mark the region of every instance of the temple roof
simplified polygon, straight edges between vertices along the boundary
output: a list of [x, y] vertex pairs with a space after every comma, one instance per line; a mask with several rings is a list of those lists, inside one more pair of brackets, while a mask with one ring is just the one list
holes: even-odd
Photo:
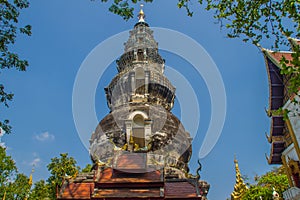
[[118, 156], [117, 155], [118, 167], [123, 168], [124, 164], [128, 163], [127, 168], [125, 171], [111, 167], [109, 167], [102, 163], [96, 164], [90, 173], [80, 173], [77, 177], [65, 180], [57, 196], [57, 200], [67, 200], [74, 199], [72, 200], [89, 199], [94, 200], [117, 199], [128, 199], [132, 200], [139, 199], [146, 199], [150, 200], [159, 199], [192, 199], [207, 200], [206, 197], [210, 186], [205, 181], [201, 181], [194, 177], [184, 178], [167, 178], [164, 176], [165, 172], [165, 168], [159, 168], [155, 170], [144, 172], [137, 172], [133, 170], [127, 170], [145, 167], [138, 164], [142, 159], [137, 157], [137, 154], [133, 156], [129, 154], [125, 154]]
[[111, 199], [119, 199], [121, 198], [134, 200], [135, 199], [173, 199], [171, 200], [180, 199], [196, 199], [205, 200], [209, 187], [207, 183], [193, 178], [181, 179], [175, 179], [165, 180], [162, 175], [164, 172], [159, 170], [141, 174], [133, 173], [126, 173], [115, 170], [111, 168], [104, 169], [93, 170], [94, 178], [92, 179], [79, 179], [65, 180], [61, 189], [58, 195], [58, 200], [80, 199], [103, 200], [108, 198]]
[[[283, 57], [290, 62], [292, 59], [292, 55], [295, 45], [300, 45], [300, 40], [293, 38], [289, 38], [290, 43], [292, 51], [272, 51], [264, 48], [260, 48], [264, 54], [269, 85], [269, 107], [267, 111], [268, 116], [271, 117], [271, 121], [270, 136], [268, 136], [268, 139], [271, 144], [271, 150], [270, 155], [271, 156], [267, 157], [269, 164], [282, 164], [281, 155], [285, 148], [284, 131], [285, 123], [282, 114], [273, 114], [279, 109], [283, 107], [286, 102], [290, 97], [288, 91], [288, 85], [289, 77], [281, 74], [281, 65], [280, 63]], [[287, 66], [291, 66], [291, 64], [287, 62]]]
[[271, 147], [270, 157], [267, 157], [268, 163], [271, 164], [282, 164], [281, 155], [282, 157], [282, 152], [284, 151], [285, 147], [285, 143], [283, 139], [281, 140], [283, 141], [276, 141], [272, 142]]
[[[271, 123], [269, 141], [271, 144], [271, 150], [270, 155], [268, 159], [269, 164], [281, 164], [281, 154], [284, 149], [284, 145], [278, 145], [278, 142], [275, 142], [271, 139], [275, 136], [283, 136], [284, 121], [282, 116], [272, 116], [272, 111], [275, 111], [284, 106], [284, 92], [285, 88], [283, 79], [283, 75], [280, 72], [280, 64], [279, 64], [281, 57], [279, 57], [286, 54], [276, 52], [278, 53], [273, 52], [265, 51], [265, 58], [267, 71], [268, 75], [269, 85], [269, 105], [268, 114], [271, 118]], [[282, 140], [280, 144], [285, 143]]]
[[266, 56], [269, 54], [265, 54], [266, 67], [267, 69], [269, 84], [269, 109], [267, 110], [272, 111], [277, 110], [283, 106], [284, 94], [284, 86], [283, 77], [281, 73], [280, 74], [280, 69], [277, 64], [276, 61], [274, 63], [274, 57], [272, 57]]

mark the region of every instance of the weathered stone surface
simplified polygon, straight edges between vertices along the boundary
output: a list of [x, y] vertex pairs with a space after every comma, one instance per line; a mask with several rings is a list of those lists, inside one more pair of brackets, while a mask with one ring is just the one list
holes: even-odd
[[[134, 102], [135, 98], [139, 97], [143, 97], [144, 101], [143, 102], [153, 105], [159, 105], [163, 106], [166, 110], [170, 110], [173, 108], [175, 97], [175, 88], [165, 76], [160, 72], [152, 70], [152, 65], [147, 63], [138, 63], [131, 70], [126, 72], [118, 74], [111, 82], [107, 88], [105, 88], [108, 105], [111, 110], [114, 110], [131, 102]], [[138, 70], [142, 71], [144, 75], [142, 79], [137, 79], [136, 75]]]
[[111, 156], [114, 154], [108, 154], [109, 151], [113, 152], [113, 148], [111, 141], [119, 148], [123, 147], [126, 143], [126, 122], [130, 117], [131, 113], [135, 111], [141, 111], [145, 113], [149, 116], [147, 120], [151, 120], [152, 123], [150, 141], [151, 147], [146, 151], [151, 152], [156, 154], [165, 156], [167, 165], [174, 166], [178, 165], [179, 168], [187, 169], [187, 164], [192, 153], [191, 146], [191, 139], [189, 134], [184, 128], [176, 116], [175, 116], [170, 112], [158, 106], [146, 106], [142, 104], [133, 106], [128, 105], [113, 111], [109, 114], [100, 122], [92, 136], [90, 143], [90, 153], [94, 160], [100, 159], [101, 160], [107, 160], [107, 155]]

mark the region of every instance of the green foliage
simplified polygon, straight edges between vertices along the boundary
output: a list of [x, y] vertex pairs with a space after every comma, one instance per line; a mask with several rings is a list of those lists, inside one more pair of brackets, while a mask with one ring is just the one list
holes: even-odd
[[[1, 147], [0, 148], [0, 188], [1, 192], [2, 192], [3, 187], [14, 177], [17, 172], [17, 168], [16, 168], [14, 160], [11, 157], [11, 156], [6, 155], [6, 151], [5, 148]], [[4, 194], [3, 193], [0, 193], [0, 194]]]
[[85, 166], [86, 167], [82, 169], [81, 172], [86, 173], [91, 172], [92, 171], [92, 167], [94, 167], [90, 164], [88, 164]]
[[[6, 199], [23, 200], [27, 198], [30, 200], [52, 199], [56, 199], [56, 188], [60, 189], [64, 179], [71, 177], [75, 177], [78, 173], [80, 169], [76, 164], [75, 158], [69, 157], [67, 153], [61, 154], [60, 153], [60, 157], [56, 157], [52, 158], [50, 163], [47, 166], [47, 167], [51, 174], [47, 181], [41, 180], [35, 183], [33, 188], [31, 190], [31, 184], [29, 179], [26, 175], [18, 173], [17, 168], [14, 161], [11, 157], [6, 154], [5, 148], [0, 147], [0, 198], [2, 198], [6, 192]], [[89, 163], [81, 172], [86, 172], [90, 171], [92, 166]]]
[[[109, 6], [109, 11], [120, 16], [125, 20], [127, 21], [128, 19], [133, 18], [134, 14], [134, 8], [130, 6], [130, 2], [134, 4], [135, 4], [142, 1], [140, 0], [130, 0], [132, 1], [126, 0], [114, 0], [110, 7]], [[144, 2], [151, 2], [154, 0], [144, 0]], [[101, 2], [108, 2], [108, 0], [101, 0]], [[95, 0], [90, 0], [93, 1], [97, 1]]]
[[[23, 174], [17, 172], [17, 168], [14, 161], [11, 156], [7, 156], [5, 148], [0, 147], [0, 199], [2, 199], [5, 193], [6, 199], [23, 200], [27, 198], [30, 200], [42, 200], [40, 199], [49, 200], [56, 199], [56, 189], [61, 187], [63, 180], [67, 178], [74, 177], [77, 175], [80, 169], [76, 164], [75, 158], [69, 157], [67, 153], [61, 154], [60, 153], [60, 157], [53, 157], [47, 167], [51, 174], [47, 181], [41, 180], [35, 183], [33, 188], [31, 190], [31, 183], [30, 178]], [[89, 164], [81, 171], [84, 172], [89, 172], [93, 166]]]
[[249, 0], [227, 0], [215, 1], [207, 0], [206, 9], [214, 11], [214, 16], [222, 25], [226, 22], [226, 27], [229, 31], [228, 36], [232, 38], [241, 38], [245, 41], [251, 40], [256, 45], [263, 39], [274, 39], [274, 44], [273, 48], [278, 48], [280, 44], [287, 44], [286, 35], [289, 36], [293, 35], [296, 37], [300, 37], [299, 32], [300, 28], [299, 24], [300, 20], [300, 5], [298, 0], [281, 0], [277, 1], [267, 0], [259, 0], [255, 1]]
[[[177, 4], [178, 8], [185, 8], [187, 12], [187, 15], [191, 17], [193, 16], [193, 13], [190, 9], [190, 5], [189, 7], [190, 0], [179, 0]], [[200, 0], [199, 2], [201, 2]]]
[[260, 198], [261, 197], [266, 200], [272, 200], [272, 188], [271, 190], [268, 188], [258, 186], [254, 185], [255, 186], [250, 186], [249, 190], [247, 191], [243, 197], [243, 200], [259, 200]]
[[[245, 41], [250, 40], [256, 44], [264, 38], [268, 39], [272, 37], [276, 38], [273, 46], [277, 49], [279, 44], [285, 43], [286, 36], [296, 35], [294, 37], [300, 37], [300, 24], [299, 26], [300, 18], [300, 5], [299, 0], [281, 0], [277, 1], [267, 0], [222, 0], [218, 1], [206, 0], [207, 1], [200, 0], [196, 1], [201, 5], [205, 5], [205, 10], [212, 10], [214, 13], [214, 17], [220, 22], [222, 26], [226, 23], [225, 27], [229, 29], [228, 37], [240, 37]], [[127, 20], [133, 17], [133, 5], [142, 1], [140, 0], [114, 0], [109, 10], [112, 12], [121, 16]], [[191, 11], [190, 5], [193, 4], [194, 0], [178, 0], [176, 5], [180, 8], [186, 8], [188, 16], [192, 16], [194, 11]], [[153, 0], [147, 0], [144, 2], [153, 2]], [[101, 2], [108, 2], [108, 0], [101, 0]]]
[[55, 199], [56, 193], [56, 189], [60, 189], [62, 185], [64, 179], [68, 177], [73, 177], [77, 175], [80, 169], [81, 168], [76, 165], [76, 160], [72, 157], [68, 157], [68, 153], [62, 153], [59, 158], [57, 157], [52, 158], [50, 164], [46, 165], [51, 174], [47, 181], [49, 184], [51, 192], [51, 197]]
[[29, 200], [39, 200], [50, 199], [51, 195], [50, 185], [43, 180], [40, 180], [34, 184], [34, 188], [32, 190], [28, 199]]
[[[28, 66], [28, 62], [19, 58], [18, 54], [11, 51], [11, 46], [16, 43], [16, 38], [19, 33], [27, 35], [31, 35], [31, 26], [27, 25], [23, 27], [18, 27], [18, 19], [20, 14], [20, 10], [28, 7], [30, 3], [26, 0], [16, 0], [12, 1], [4, 0], [0, 0], [0, 52], [1, 56], [0, 61], [0, 70], [9, 69], [13, 68], [21, 71], [25, 71], [27, 66]], [[4, 85], [0, 83], [0, 103], [4, 104], [8, 108], [8, 101], [11, 101], [13, 97], [13, 93], [6, 92]], [[2, 123], [0, 120], [0, 127], [7, 133], [11, 133], [11, 127], [8, 120], [4, 120]]]
[[10, 156], [6, 155], [6, 150], [2, 147], [0, 147], [0, 198], [3, 197], [4, 193], [9, 193], [9, 194], [13, 191], [10, 191], [11, 187], [10, 188], [10, 183], [13, 179], [17, 172], [17, 169], [13, 160]]
[[17, 173], [17, 169], [14, 161], [11, 157], [11, 156], [6, 155], [6, 151], [4, 148], [0, 147], [0, 198], [4, 197], [4, 193], [6, 193], [6, 199], [8, 199], [23, 200], [29, 193], [31, 185], [29, 183], [29, 179], [26, 175]]
[[255, 179], [255, 184], [248, 184], [250, 185], [249, 189], [245, 194], [243, 197], [244, 200], [252, 200], [259, 199], [261, 195], [263, 199], [269, 200], [268, 199], [272, 200], [273, 186], [282, 198], [282, 193], [289, 187], [288, 180], [287, 176], [284, 173], [283, 167], [279, 167], [281, 168], [275, 168], [271, 171], [261, 176], [257, 176]]
[[29, 183], [29, 179], [26, 175], [22, 174], [17, 174], [16, 178], [14, 181], [14, 182], [9, 183], [7, 188], [6, 199], [23, 200], [29, 195], [31, 185]]
[[290, 61], [283, 57], [282, 58], [280, 62], [282, 68], [281, 69], [281, 74], [283, 74], [289, 77], [290, 77], [289, 84], [289, 92], [292, 93], [297, 93], [299, 89], [300, 85], [300, 49], [299, 45], [295, 45], [293, 50], [295, 51], [292, 54], [292, 60], [290, 60]]

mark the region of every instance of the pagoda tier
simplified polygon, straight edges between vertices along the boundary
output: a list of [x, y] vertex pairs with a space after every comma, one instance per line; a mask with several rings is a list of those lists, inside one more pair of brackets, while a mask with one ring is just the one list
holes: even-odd
[[174, 105], [175, 93], [175, 88], [164, 74], [164, 59], [159, 55], [158, 48], [158, 43], [154, 40], [153, 32], [145, 21], [141, 18], [130, 33], [129, 39], [125, 44], [124, 54], [117, 61], [118, 74], [114, 77], [109, 85], [105, 89], [108, 107], [112, 111], [102, 119], [90, 139], [90, 154], [94, 164], [98, 161], [109, 163], [115, 156], [116, 151], [148, 153], [155, 156], [151, 158], [160, 163], [162, 156], [165, 167], [171, 169], [167, 173], [177, 174], [178, 177], [185, 177], [189, 170], [188, 165], [192, 152], [191, 144], [192, 140], [189, 133], [185, 130], [179, 119], [170, 112]]
[[153, 36], [153, 32], [145, 22], [140, 22], [135, 25], [134, 29], [130, 32], [130, 36], [128, 40], [125, 44], [125, 51], [124, 53], [117, 62], [117, 68], [119, 73], [115, 76], [109, 85], [105, 90], [108, 104], [110, 110], [115, 110], [122, 106], [132, 103], [139, 103], [137, 102], [146, 103], [152, 105], [160, 105], [167, 110], [171, 110], [174, 104], [175, 94], [175, 88], [164, 75], [164, 61], [158, 52], [158, 45]]
[[136, 103], [147, 103], [151, 105], [159, 105], [167, 110], [171, 110], [174, 104], [175, 94], [175, 89], [170, 82], [162, 73], [152, 69], [154, 65], [144, 62], [137, 62], [132, 65], [134, 65], [131, 70], [121, 73], [116, 76], [105, 90], [107, 99], [107, 103], [111, 111], [126, 105]]

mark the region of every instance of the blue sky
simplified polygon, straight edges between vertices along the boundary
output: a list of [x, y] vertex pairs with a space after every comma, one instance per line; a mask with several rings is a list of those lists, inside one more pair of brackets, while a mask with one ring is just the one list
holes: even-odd
[[[123, 31], [132, 29], [137, 19], [132, 19], [127, 22], [120, 17], [108, 12], [108, 4], [83, 0], [58, 0], [46, 1], [32, 0], [30, 8], [22, 12], [20, 23], [32, 25], [34, 34], [30, 37], [20, 36], [14, 48], [21, 56], [29, 61], [30, 66], [26, 72], [19, 72], [11, 70], [5, 71], [0, 75], [1, 80], [6, 86], [7, 90], [16, 93], [9, 109], [1, 107], [1, 117], [10, 119], [14, 134], [5, 135], [2, 139], [8, 147], [8, 153], [13, 156], [20, 171], [29, 174], [34, 162], [36, 167], [33, 177], [35, 181], [49, 176], [46, 167], [52, 157], [57, 156], [61, 153], [67, 152], [77, 160], [79, 165], [83, 167], [90, 162], [88, 151], [81, 142], [73, 121], [72, 108], [72, 97], [73, 87], [77, 72], [86, 56], [100, 43], [110, 37]], [[193, 5], [195, 13], [192, 18], [188, 17], [185, 11], [177, 8], [175, 1], [166, 0], [145, 5], [146, 20], [150, 26], [166, 28], [178, 31], [192, 38], [206, 50], [217, 66], [223, 79], [227, 98], [227, 115], [222, 133], [216, 145], [210, 153], [201, 161], [203, 165], [202, 178], [211, 184], [209, 195], [209, 200], [216, 200], [225, 199], [230, 196], [235, 182], [234, 155], [238, 157], [241, 172], [251, 178], [258, 174], [262, 174], [271, 169], [266, 160], [265, 153], [269, 154], [270, 146], [265, 137], [265, 132], [269, 131], [270, 123], [263, 108], [268, 106], [268, 84], [263, 55], [257, 48], [250, 44], [246, 44], [239, 40], [226, 38], [226, 30], [221, 30], [210, 13], [201, 8], [197, 4]], [[198, 153], [211, 116], [209, 92], [201, 76], [195, 72], [187, 61], [168, 52], [161, 51], [161, 55], [166, 59], [166, 65], [170, 66], [181, 73], [191, 84], [197, 96], [200, 110], [200, 117], [199, 130], [195, 139], [193, 143], [193, 157], [191, 161], [191, 171], [195, 170]], [[107, 86], [109, 82], [117, 72], [113, 62], [101, 77], [95, 97], [97, 117], [100, 121], [109, 111], [106, 105], [103, 87]], [[180, 110], [183, 106], [177, 101], [173, 112], [180, 118]], [[96, 124], [91, 123], [86, 133], [90, 135]], [[103, 67], [100, 59], [98, 67]], [[193, 121], [193, 115], [189, 119]]]

